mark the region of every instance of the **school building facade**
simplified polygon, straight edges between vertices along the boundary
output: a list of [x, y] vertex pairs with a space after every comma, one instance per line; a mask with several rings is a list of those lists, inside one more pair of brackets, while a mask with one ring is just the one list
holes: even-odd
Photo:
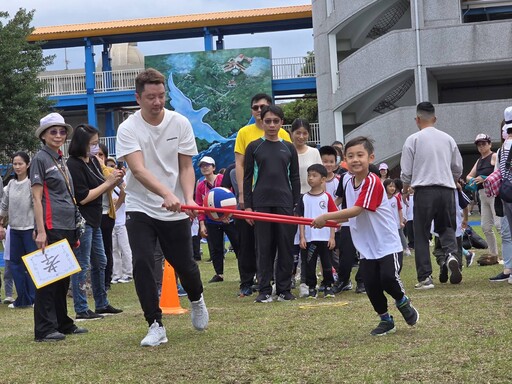
[[489, 134], [497, 146], [500, 139], [500, 125], [504, 109], [512, 104], [512, 1], [474, 0], [470, 1], [452, 0], [435, 1], [423, 0], [313, 0], [313, 21], [318, 103], [322, 142], [327, 143], [336, 139], [346, 141], [358, 135], [371, 136], [376, 142], [376, 160], [388, 162], [391, 168], [399, 165], [402, 146], [407, 136], [417, 131], [414, 120], [416, 103], [429, 100], [436, 106], [438, 119], [437, 126], [454, 137], [464, 157], [466, 167], [470, 167], [477, 156], [473, 140], [480, 131]]

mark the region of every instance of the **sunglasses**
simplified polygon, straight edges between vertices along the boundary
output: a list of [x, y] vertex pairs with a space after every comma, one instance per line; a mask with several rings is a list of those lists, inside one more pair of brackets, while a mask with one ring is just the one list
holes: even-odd
[[48, 131], [51, 136], [57, 136], [55, 135], [60, 134], [62, 136], [66, 136], [67, 134], [67, 130], [65, 129], [53, 129]]
[[277, 119], [265, 119], [263, 120], [264, 124], [268, 125], [272, 124], [276, 125], [280, 123], [281, 123], [281, 119], [275, 118]]
[[254, 111], [262, 110], [263, 108], [269, 106], [266, 104], [262, 105], [254, 105], [250, 108]]

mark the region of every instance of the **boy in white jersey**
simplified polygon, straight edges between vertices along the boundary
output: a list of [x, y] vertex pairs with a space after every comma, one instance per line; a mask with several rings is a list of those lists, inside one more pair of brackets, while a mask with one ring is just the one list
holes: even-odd
[[[419, 313], [411, 304], [410, 299], [405, 295], [404, 288], [399, 276], [399, 255], [402, 251], [402, 246], [391, 211], [390, 205], [379, 177], [369, 172], [369, 165], [374, 159], [374, 149], [373, 144], [367, 137], [356, 137], [345, 144], [345, 155], [348, 167], [353, 176], [346, 189], [347, 208], [340, 211], [324, 214], [313, 220], [312, 227], [317, 228], [322, 228], [327, 220], [349, 220], [350, 229], [354, 244], [361, 257], [360, 266], [367, 294], [375, 310], [381, 318], [379, 325], [371, 331], [371, 335], [382, 336], [396, 331], [393, 318], [388, 312], [388, 305], [384, 291], [394, 298], [398, 309], [403, 316], [408, 325], [415, 325], [419, 318]], [[382, 243], [382, 237], [388, 240]]]
[[[316, 229], [299, 224], [300, 238], [300, 245], [302, 256], [306, 270], [306, 283], [309, 288], [309, 298], [317, 298], [316, 284], [317, 284], [316, 272], [317, 258], [320, 257], [323, 275], [324, 298], [335, 297], [331, 286], [334, 282], [330, 254], [335, 247], [334, 228], [328, 228]], [[297, 214], [302, 217], [314, 217], [324, 213], [337, 211], [337, 208], [331, 195], [324, 191], [323, 185], [327, 176], [327, 170], [322, 164], [313, 164], [307, 168], [308, 176], [307, 180], [311, 190], [302, 196], [297, 207]]]

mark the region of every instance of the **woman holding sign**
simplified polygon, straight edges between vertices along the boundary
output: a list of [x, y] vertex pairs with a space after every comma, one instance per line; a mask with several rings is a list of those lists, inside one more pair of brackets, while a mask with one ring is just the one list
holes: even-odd
[[[23, 152], [16, 152], [12, 158], [12, 166], [16, 177], [10, 181], [7, 186], [0, 205], [0, 222], [7, 216], [9, 217], [9, 224], [11, 229], [9, 241], [10, 243], [10, 265], [13, 278], [16, 288], [17, 298], [13, 303], [9, 304], [9, 308], [28, 307], [34, 305], [35, 293], [35, 286], [22, 260], [22, 256], [37, 250], [33, 237], [34, 225], [34, 218], [32, 196], [30, 182], [28, 175], [28, 170], [30, 159], [27, 153]], [[5, 228], [0, 224], [0, 239], [5, 239]]]
[[[62, 153], [60, 149], [72, 131], [72, 127], [65, 123], [64, 119], [59, 113], [51, 113], [41, 119], [40, 124], [35, 133], [45, 146], [33, 157], [30, 172], [36, 228], [36, 246], [44, 250], [47, 245], [66, 239], [72, 247], [78, 240], [75, 234], [75, 205], [71, 192], [70, 174], [64, 164]], [[36, 290], [34, 307], [35, 341], [59, 341], [65, 339], [65, 334], [78, 334], [87, 333], [86, 329], [77, 327], [67, 313], [67, 302], [66, 297], [69, 286], [70, 278], [66, 277]]]

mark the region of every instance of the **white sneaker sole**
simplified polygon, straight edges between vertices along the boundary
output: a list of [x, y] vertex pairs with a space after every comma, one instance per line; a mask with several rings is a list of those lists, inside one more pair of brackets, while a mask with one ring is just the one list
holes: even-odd
[[161, 340], [157, 343], [143, 343], [142, 340], [140, 345], [143, 347], [155, 347], [168, 342], [167, 336], [165, 339]]

